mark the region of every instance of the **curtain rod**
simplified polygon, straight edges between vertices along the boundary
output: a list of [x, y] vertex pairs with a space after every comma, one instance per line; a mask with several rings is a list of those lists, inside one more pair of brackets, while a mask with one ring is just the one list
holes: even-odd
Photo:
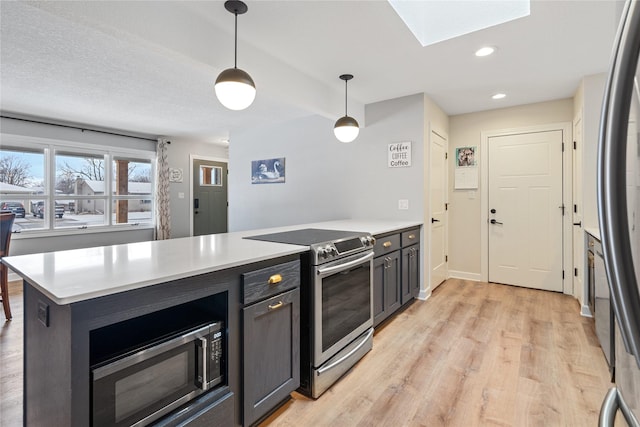
[[[84, 128], [76, 126], [66, 125], [46, 122], [29, 119], [26, 119], [8, 116], [0, 115], [1, 118], [16, 120], [26, 122], [41, 124], [60, 127], [75, 129], [79, 130], [83, 132], [88, 131], [105, 134], [125, 137], [156, 142], [156, 139], [134, 136], [113, 132], [91, 129]], [[170, 140], [166, 142], [170, 144]]]

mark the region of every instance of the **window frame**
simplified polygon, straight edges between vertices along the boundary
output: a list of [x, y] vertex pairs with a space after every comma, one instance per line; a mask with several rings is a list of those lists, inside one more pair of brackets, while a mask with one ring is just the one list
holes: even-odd
[[[6, 193], [0, 195], [3, 199], [15, 196], [29, 201], [42, 200], [46, 207], [43, 222], [43, 228], [22, 230], [14, 233], [13, 238], [27, 238], [121, 231], [130, 231], [134, 226], [138, 230], [155, 228], [156, 219], [155, 214], [155, 174], [157, 163], [157, 152], [151, 151], [107, 146], [103, 145], [62, 140], [1, 133], [2, 142], [0, 150], [23, 151], [35, 150], [44, 152], [44, 194], [34, 195], [27, 193], [12, 194]], [[149, 161], [150, 169], [150, 193], [148, 197], [151, 201], [151, 218], [149, 222], [114, 224], [115, 217], [112, 213], [112, 205], [118, 199], [135, 199], [148, 198], [137, 195], [116, 196], [112, 190], [112, 166], [114, 159], [125, 159], [141, 162]], [[56, 196], [55, 192], [56, 182], [56, 160], [58, 155], [86, 155], [90, 157], [102, 157], [104, 164], [104, 170], [105, 188], [104, 195], [95, 196], [85, 195], [64, 195]], [[55, 226], [55, 202], [67, 200], [104, 200], [104, 223], [100, 225], [68, 226]]]

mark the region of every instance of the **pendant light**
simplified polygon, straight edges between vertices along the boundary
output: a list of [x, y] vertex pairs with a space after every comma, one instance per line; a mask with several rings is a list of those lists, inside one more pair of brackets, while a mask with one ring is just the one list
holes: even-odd
[[347, 82], [353, 78], [353, 75], [349, 74], [344, 74], [339, 76], [340, 79], [345, 81], [345, 116], [338, 119], [335, 124], [334, 129], [334, 134], [338, 140], [344, 143], [349, 143], [356, 139], [359, 133], [359, 126], [357, 121], [353, 118], [347, 115]]
[[245, 109], [251, 105], [255, 99], [256, 91], [255, 85], [252, 79], [248, 73], [241, 69], [237, 68], [237, 15], [246, 13], [248, 9], [247, 5], [243, 1], [233, 0], [229, 0], [224, 3], [225, 9], [235, 15], [235, 40], [234, 67], [225, 70], [220, 73], [216, 80], [215, 87], [215, 92], [218, 99], [226, 108], [233, 110], [241, 110]]

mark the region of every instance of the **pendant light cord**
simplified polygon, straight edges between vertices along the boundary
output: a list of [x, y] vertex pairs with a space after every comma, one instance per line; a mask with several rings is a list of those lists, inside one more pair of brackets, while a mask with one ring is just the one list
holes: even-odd
[[347, 97], [348, 85], [348, 80], [345, 79], [345, 118], [348, 114], [347, 113]]
[[238, 14], [236, 13], [238, 12], [234, 13], [235, 19], [235, 42], [234, 47], [235, 45], [234, 56], [234, 68], [237, 68], [237, 43], [238, 45], [237, 36], [237, 20]]

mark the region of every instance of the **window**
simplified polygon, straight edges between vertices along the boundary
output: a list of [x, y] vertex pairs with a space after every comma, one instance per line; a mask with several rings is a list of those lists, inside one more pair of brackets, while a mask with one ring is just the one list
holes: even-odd
[[222, 186], [222, 168], [220, 167], [200, 165], [200, 186]]
[[[154, 221], [153, 212], [153, 174], [155, 162], [155, 152], [106, 148], [85, 144], [52, 142], [38, 139], [2, 135], [2, 145], [0, 149], [0, 208], [17, 211], [13, 230], [23, 232], [41, 230], [53, 230], [62, 231], [120, 227], [127, 225], [152, 225]], [[24, 210], [21, 216], [20, 204]]]

